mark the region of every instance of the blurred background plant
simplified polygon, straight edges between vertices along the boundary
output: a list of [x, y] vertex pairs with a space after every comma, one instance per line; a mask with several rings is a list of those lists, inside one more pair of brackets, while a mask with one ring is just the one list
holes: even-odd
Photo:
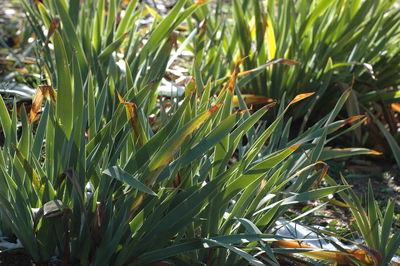
[[[307, 66], [307, 57], [281, 55], [257, 61], [252, 52], [245, 54], [236, 28], [250, 13], [265, 10], [257, 1], [233, 1], [234, 24], [230, 19], [224, 2], [189, 1], [179, 0], [164, 14], [144, 2], [111, 0], [67, 1], [44, 0], [34, 3], [22, 1], [30, 26], [22, 31], [28, 41], [21, 43], [35, 53], [35, 83], [21, 82], [35, 91], [26, 97], [33, 100], [27, 105], [18, 105], [19, 99], [10, 94], [0, 100], [1, 129], [4, 135], [0, 156], [0, 194], [1, 230], [6, 239], [18, 239], [16, 247], [23, 248], [35, 262], [54, 262], [90, 264], [147, 264], [161, 262], [172, 264], [257, 265], [279, 263], [278, 253], [300, 253], [313, 248], [298, 246], [285, 248], [297, 238], [273, 234], [276, 221], [297, 203], [314, 203], [316, 207], [290, 219], [299, 220], [328, 203], [334, 205], [333, 193], [349, 190], [350, 186], [325, 183], [328, 166], [324, 161], [356, 155], [372, 155], [378, 152], [365, 148], [336, 149], [325, 146], [335, 145], [341, 134], [355, 130], [366, 121], [366, 117], [349, 115], [341, 111], [353, 97], [354, 90], [346, 89], [330, 97], [336, 101], [330, 108], [314, 107], [303, 129], [297, 119], [300, 112], [322, 100], [322, 94], [305, 93], [314, 89], [277, 89], [275, 95], [261, 93], [266, 87], [259, 81], [271, 82], [280, 73], [281, 82], [300, 77], [293, 74]], [[350, 263], [367, 263], [381, 256], [390, 261], [392, 253], [386, 253], [367, 240], [365, 244], [372, 250], [363, 257], [352, 257], [347, 249], [319, 254], [316, 259], [330, 261], [342, 253], [353, 258]], [[336, 61], [328, 60], [320, 69], [310, 65], [310, 73], [317, 73], [315, 79], [325, 77], [330, 87], [332, 76], [354, 76], [343, 69], [357, 69], [362, 76], [365, 68], [351, 65], [339, 68], [342, 72], [334, 73]], [[270, 49], [263, 36], [273, 36], [262, 24], [263, 34], [256, 37], [265, 51]], [[264, 22], [265, 14], [255, 15], [255, 26]], [[11, 59], [18, 47], [6, 47]], [[211, 12], [205, 21], [207, 7], [215, 9], [215, 18]], [[251, 104], [263, 104], [261, 108], [253, 109]], [[299, 1], [303, 6], [314, 1]]]
[[3, 96], [7, 104], [11, 103], [14, 99], [19, 103], [25, 101], [30, 101], [35, 92], [33, 88], [40, 84], [40, 77], [37, 73], [36, 60], [33, 51], [33, 38], [31, 38], [32, 29], [26, 21], [22, 8], [17, 1], [5, 1], [2, 5], [0, 12], [0, 92]]

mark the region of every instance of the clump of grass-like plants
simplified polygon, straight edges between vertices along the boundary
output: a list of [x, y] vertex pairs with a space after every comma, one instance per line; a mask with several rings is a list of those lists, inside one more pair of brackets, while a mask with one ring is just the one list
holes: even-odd
[[[285, 250], [271, 244], [277, 241], [293, 241], [297, 239], [272, 234], [275, 222], [289, 207], [298, 202], [313, 201], [349, 189], [349, 185], [323, 184], [328, 169], [324, 159], [346, 156], [352, 153], [324, 148], [331, 140], [348, 129], [342, 126], [366, 119], [360, 116], [344, 119], [336, 119], [351, 94], [351, 89], [342, 93], [334, 107], [315, 124], [292, 139], [289, 134], [293, 119], [289, 111], [303, 101], [316, 97], [312, 92], [282, 97], [254, 111], [246, 103], [246, 97], [241, 95], [241, 83], [243, 79], [253, 80], [255, 70], [240, 72], [239, 66], [250, 59], [237, 60], [225, 82], [221, 83], [217, 72], [199, 72], [195, 63], [191, 71], [196, 74], [185, 86], [184, 95], [166, 108], [160, 103], [157, 90], [169, 64], [170, 55], [179, 38], [174, 31], [182, 22], [193, 23], [191, 15], [203, 8], [206, 1], [191, 2], [179, 0], [165, 18], [157, 19], [144, 38], [136, 23], [143, 12], [137, 1], [130, 1], [124, 11], [125, 15], [119, 20], [121, 9], [119, 1], [65, 1], [45, 0], [34, 4], [23, 2], [27, 15], [36, 34], [37, 55], [41, 63], [43, 84], [38, 88], [29, 113], [23, 107], [18, 117], [15, 102], [10, 114], [1, 97], [0, 102], [0, 119], [5, 141], [0, 150], [0, 213], [2, 231], [19, 240], [34, 262], [41, 263], [56, 259], [66, 264], [99, 265], [151, 264], [163, 261], [174, 264], [247, 265], [280, 264], [274, 254]], [[294, 64], [292, 60], [274, 60], [267, 64]], [[264, 121], [271, 109], [275, 112], [274, 118]], [[363, 149], [358, 154], [369, 154], [371, 150]], [[303, 250], [290, 249], [285, 252], [295, 252]], [[201, 30], [194, 37], [201, 38]], [[150, 116], [158, 118], [156, 124]]]

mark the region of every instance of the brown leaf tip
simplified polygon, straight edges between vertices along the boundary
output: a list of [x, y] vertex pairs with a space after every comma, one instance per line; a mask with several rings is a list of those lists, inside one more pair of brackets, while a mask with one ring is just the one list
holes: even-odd
[[115, 90], [115, 94], [116, 93], [118, 98], [121, 104], [122, 103], [127, 103], [125, 101], [117, 90]]
[[298, 149], [301, 145], [302, 144], [296, 144], [298, 145], [291, 146], [290, 149], [294, 151]]
[[209, 111], [211, 114], [218, 110], [219, 108], [222, 104], [223, 103], [218, 103], [216, 104], [209, 109]]
[[366, 115], [359, 115], [351, 117], [350, 117], [345, 120], [345, 123], [350, 123], [355, 121], [366, 117]]
[[281, 59], [281, 61], [279, 63], [286, 65], [300, 65], [301, 63], [297, 61], [293, 60], [285, 59]]
[[246, 56], [242, 58], [237, 61], [235, 65], [235, 69], [239, 69], [237, 68], [250, 56]]
[[52, 21], [52, 23], [57, 24], [55, 25], [59, 24], [60, 20], [60, 18], [57, 14], [56, 17], [55, 15]]
[[375, 150], [371, 150], [370, 149], [369, 154], [373, 155], [377, 155], [378, 156], [383, 154], [384, 153]]
[[171, 33], [168, 39], [168, 43], [173, 47], [176, 48], [177, 46], [178, 33], [176, 32], [171, 32]]
[[207, 0], [200, 0], [196, 2], [195, 5], [196, 6], [202, 5], [203, 4], [209, 1]]
[[270, 103], [264, 106], [264, 108], [268, 109], [274, 107], [277, 103], [274, 99], [273, 102]]
[[315, 92], [311, 92], [309, 93], [305, 93], [297, 95], [290, 103], [291, 104], [292, 104], [307, 98], [315, 94]]

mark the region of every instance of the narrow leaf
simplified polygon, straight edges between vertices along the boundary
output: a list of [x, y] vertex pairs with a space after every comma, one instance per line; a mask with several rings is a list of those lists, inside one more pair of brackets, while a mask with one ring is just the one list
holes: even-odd
[[128, 173], [119, 167], [117, 166], [113, 166], [103, 171], [103, 174], [105, 174], [118, 180], [124, 183], [129, 185], [134, 188], [145, 193], [155, 196], [157, 196], [157, 194], [145, 185]]

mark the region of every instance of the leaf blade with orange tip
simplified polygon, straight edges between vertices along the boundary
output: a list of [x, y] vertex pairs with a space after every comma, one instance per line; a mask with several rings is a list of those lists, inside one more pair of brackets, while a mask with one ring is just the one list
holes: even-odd
[[199, 0], [193, 5], [198, 6], [203, 5], [204, 4], [210, 1], [211, 0]]
[[340, 158], [359, 155], [373, 155], [377, 156], [382, 155], [382, 153], [371, 149], [363, 148], [324, 148], [320, 158], [322, 160], [327, 160]]
[[[274, 101], [272, 98], [268, 97], [250, 94], [242, 94], [242, 97], [246, 104], [249, 105], [254, 105], [266, 103], [270, 103]], [[233, 100], [233, 107], [239, 107], [239, 100], [237, 95], [234, 95]]]
[[234, 70], [231, 76], [224, 89], [224, 90], [228, 90], [229, 92], [233, 93], [236, 83], [236, 79], [238, 75], [240, 70], [239, 67], [247, 58], [248, 57], [245, 57], [238, 60], [235, 65]]
[[[268, 127], [254, 142], [252, 146], [247, 152], [245, 155], [246, 165], [248, 165], [260, 151], [265, 143], [272, 134], [276, 129], [279, 124], [283, 119], [285, 114], [289, 107], [289, 104], [277, 117]], [[274, 104], [273, 102], [272, 105]]]
[[144, 131], [144, 126], [142, 125], [137, 106], [135, 103], [127, 102], [125, 101], [118, 91], [116, 91], [117, 96], [120, 102], [121, 103], [125, 105], [126, 109], [127, 118], [133, 130], [133, 137], [134, 135], [136, 141], [139, 148], [143, 146], [148, 140], [147, 136]]
[[[313, 246], [305, 244], [299, 241], [291, 240], [280, 240], [272, 243], [276, 246], [283, 248], [294, 249], [295, 252], [296, 248], [301, 254], [306, 256], [312, 258], [324, 261], [328, 261], [333, 263], [346, 264], [350, 264], [353, 262], [349, 258], [349, 256], [361, 261], [364, 263], [370, 264], [374, 262], [368, 253], [363, 250], [359, 249], [346, 249], [345, 252], [336, 251], [322, 250]], [[316, 250], [314, 251], [307, 251], [303, 253], [304, 249], [309, 250]]]
[[357, 116], [350, 117], [345, 120], [345, 124], [351, 123], [358, 120], [366, 117], [366, 115], [355, 115]]
[[247, 171], [248, 173], [257, 172], [262, 171], [260, 170], [266, 171], [266, 170], [274, 167], [275, 166], [294, 152], [301, 146], [301, 144], [297, 144], [295, 145], [287, 148], [277, 153], [267, 157], [267, 158], [263, 160]]
[[400, 113], [400, 104], [398, 103], [394, 103], [392, 104], [391, 105], [391, 109], [396, 112]]
[[51, 37], [59, 26], [60, 22], [60, 18], [59, 16], [55, 16], [52, 20], [52, 21], [49, 28], [43, 48], [47, 46], [49, 42]]
[[291, 105], [298, 102], [303, 100], [315, 94], [315, 92], [311, 92], [309, 93], [305, 93], [297, 95], [297, 96], [288, 104]]

